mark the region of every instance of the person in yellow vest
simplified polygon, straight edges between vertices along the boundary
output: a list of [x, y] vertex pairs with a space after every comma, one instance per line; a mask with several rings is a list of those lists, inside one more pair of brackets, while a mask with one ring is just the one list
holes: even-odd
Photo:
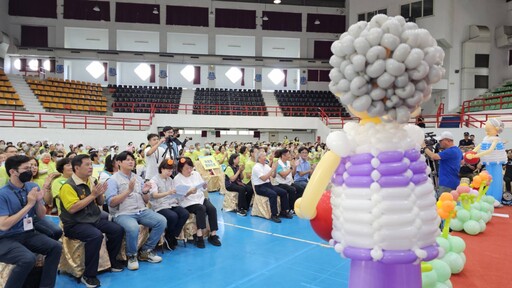
[[[9, 179], [9, 177], [6, 170], [5, 165], [2, 165], [0, 168], [0, 187], [6, 185]], [[5, 158], [6, 160], [11, 157], [17, 155], [18, 151], [18, 150], [15, 146], [11, 145], [7, 145], [9, 146], [6, 146], [4, 154], [5, 154]]]
[[256, 162], [256, 156], [259, 151], [259, 150], [254, 147], [253, 147], [249, 149], [249, 154], [244, 164], [244, 172], [243, 170], [244, 176], [241, 182], [248, 186], [252, 186], [251, 180], [252, 174], [252, 170]]
[[71, 162], [72, 158], [63, 158], [57, 162], [56, 169], [61, 175], [57, 178], [52, 181], [51, 186], [51, 193], [48, 197], [45, 193], [45, 202], [48, 204], [54, 204], [53, 207], [57, 209], [57, 213], [60, 215], [61, 211], [60, 200], [60, 189], [65, 182], [70, 178], [73, 173]]
[[204, 155], [201, 150], [201, 147], [199, 142], [198, 142], [194, 144], [195, 148], [193, 152], [192, 153], [194, 162], [195, 161], [196, 161], [200, 158], [198, 157], [204, 156]]
[[218, 165], [223, 165], [227, 166], [228, 164], [228, 154], [224, 145], [223, 145], [219, 147], [221, 148], [217, 148], [217, 145], [216, 148], [215, 154], [214, 156], [217, 161], [220, 164]]
[[250, 156], [249, 150], [246, 145], [241, 145], [239, 152], [240, 156], [240, 161], [239, 165], [244, 167], [247, 160]]

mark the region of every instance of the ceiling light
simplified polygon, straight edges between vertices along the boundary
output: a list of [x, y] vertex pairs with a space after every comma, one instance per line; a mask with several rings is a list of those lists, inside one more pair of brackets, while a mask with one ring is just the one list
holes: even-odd
[[95, 5], [93, 8], [94, 11], [99, 12], [100, 12], [100, 9], [98, 5]]
[[274, 2], [272, 3], [276, 4], [280, 4], [281, 2], [281, 0], [274, 0]]
[[270, 20], [269, 19], [265, 14], [262, 18], [263, 22], [264, 21]]
[[319, 25], [321, 23], [319, 19], [316, 19], [314, 23], [315, 25]]
[[155, 7], [152, 13], [156, 15], [160, 13], [159, 12], [157, 8]]

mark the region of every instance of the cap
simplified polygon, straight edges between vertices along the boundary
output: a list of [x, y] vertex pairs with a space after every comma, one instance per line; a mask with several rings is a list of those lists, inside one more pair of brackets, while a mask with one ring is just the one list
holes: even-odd
[[162, 132], [166, 132], [173, 129], [171, 126], [165, 126], [162, 131]]
[[451, 132], [447, 131], [443, 131], [440, 136], [439, 136], [437, 140], [441, 141], [441, 140], [445, 139], [449, 139], [453, 141], [454, 139], [453, 134]]
[[469, 132], [464, 132], [464, 136], [469, 136], [470, 135]]

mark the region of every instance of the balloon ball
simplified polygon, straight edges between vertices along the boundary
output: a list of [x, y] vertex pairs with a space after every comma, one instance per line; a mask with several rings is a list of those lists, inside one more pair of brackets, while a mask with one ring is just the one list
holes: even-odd
[[324, 192], [318, 203], [316, 208], [317, 212], [316, 217], [310, 220], [311, 225], [316, 234], [324, 240], [328, 241], [332, 238], [331, 234], [332, 230], [332, 207], [330, 202], [331, 194], [330, 190]]
[[471, 154], [475, 155], [478, 154], [474, 151], [469, 151], [465, 153], [464, 154], [464, 161], [469, 164], [472, 165], [477, 164], [479, 162], [479, 158], [474, 157], [476, 158], [469, 159], [468, 160], [467, 155]]

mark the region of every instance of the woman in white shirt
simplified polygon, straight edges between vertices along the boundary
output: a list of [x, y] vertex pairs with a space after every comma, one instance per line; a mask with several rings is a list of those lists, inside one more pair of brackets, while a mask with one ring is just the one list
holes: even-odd
[[217, 218], [217, 213], [216, 209], [210, 201], [204, 195], [204, 190], [206, 189], [207, 185], [199, 173], [193, 170], [194, 166], [192, 160], [188, 157], [181, 157], [178, 162], [177, 169], [179, 173], [175, 176], [174, 181], [175, 187], [180, 188], [177, 186], [187, 186], [189, 189], [185, 196], [180, 202], [180, 205], [185, 208], [191, 213], [196, 215], [197, 234], [194, 237], [197, 248], [205, 248], [205, 245], [203, 237], [203, 230], [206, 229], [206, 215], [208, 217], [210, 228], [210, 235], [208, 238], [208, 242], [215, 246], [222, 246], [219, 238], [216, 234], [218, 229]]
[[[289, 205], [288, 196], [286, 190], [272, 185], [270, 182], [270, 178], [275, 175], [277, 167], [275, 164], [271, 167], [265, 164], [266, 158], [266, 152], [258, 152], [257, 161], [252, 170], [251, 182], [254, 186], [256, 194], [270, 198], [269, 199], [271, 214], [271, 220], [277, 223], [281, 223], [279, 216], [290, 219], [293, 217], [289, 211]], [[277, 196], [279, 195], [281, 203], [281, 213], [278, 217], [277, 208]]]
[[156, 175], [150, 180], [151, 186], [150, 194], [151, 196], [149, 201], [153, 210], [163, 216], [167, 219], [167, 228], [165, 234], [165, 238], [168, 249], [173, 250], [177, 247], [177, 237], [179, 236], [189, 216], [189, 212], [184, 208], [179, 205], [178, 198], [173, 180], [170, 176], [172, 175], [174, 168], [174, 164], [172, 159], [167, 159], [158, 165], [158, 175]]

